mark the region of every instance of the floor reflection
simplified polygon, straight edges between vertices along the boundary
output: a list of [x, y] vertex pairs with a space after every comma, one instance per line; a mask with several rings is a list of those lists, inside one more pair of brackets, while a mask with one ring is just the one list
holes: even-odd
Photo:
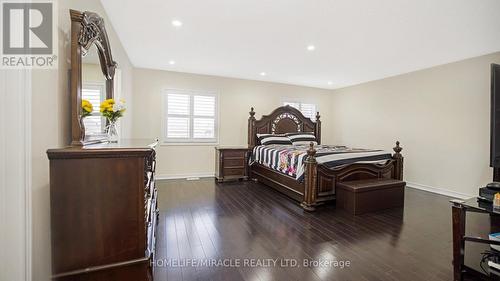
[[[423, 192], [407, 189], [404, 208], [394, 209], [357, 216], [336, 209], [334, 204], [324, 206], [314, 213], [303, 212], [297, 203], [266, 187], [252, 182], [240, 182], [217, 184], [211, 178], [198, 181], [158, 181], [161, 216], [158, 236], [157, 259], [198, 260], [205, 261], [210, 259], [240, 261], [240, 266], [188, 266], [180, 267], [168, 266], [156, 268], [155, 280], [447, 280], [451, 279], [450, 211], [447, 198]], [[263, 264], [267, 260], [274, 260], [275, 264]], [[252, 266], [251, 261], [260, 263]]]

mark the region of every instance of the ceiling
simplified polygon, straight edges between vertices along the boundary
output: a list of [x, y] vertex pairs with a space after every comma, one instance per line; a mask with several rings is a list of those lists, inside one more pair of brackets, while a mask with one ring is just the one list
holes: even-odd
[[[277, 0], [267, 1], [245, 0], [101, 0], [115, 30], [135, 67], [159, 69], [285, 83], [331, 89], [357, 84], [494, 52], [500, 51], [500, 0]], [[182, 27], [173, 27], [172, 20], [182, 21]], [[305, 48], [311, 44], [315, 46], [315, 51], [309, 51]], [[175, 61], [174, 65], [168, 64], [171, 60]]]

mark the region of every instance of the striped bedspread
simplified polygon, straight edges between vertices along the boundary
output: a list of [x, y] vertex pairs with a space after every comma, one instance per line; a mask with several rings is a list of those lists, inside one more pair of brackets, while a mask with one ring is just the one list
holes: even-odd
[[[298, 180], [302, 180], [305, 167], [303, 163], [307, 155], [307, 151], [309, 145], [260, 145], [254, 147], [251, 159], [249, 164], [256, 162], [290, 176], [294, 177]], [[378, 163], [382, 164], [391, 159], [391, 153], [382, 150], [378, 150], [351, 148], [345, 146], [315, 145], [317, 162], [330, 168], [355, 163]]]

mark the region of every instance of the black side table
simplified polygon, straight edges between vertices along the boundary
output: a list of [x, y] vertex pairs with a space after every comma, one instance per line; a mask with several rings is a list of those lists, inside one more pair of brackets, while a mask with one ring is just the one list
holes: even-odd
[[[479, 266], [483, 250], [488, 249], [490, 244], [495, 245], [500, 245], [500, 241], [493, 241], [486, 237], [474, 237], [465, 235], [466, 215], [467, 212], [485, 213], [493, 217], [500, 217], [500, 210], [493, 208], [491, 202], [478, 201], [475, 197], [467, 200], [451, 200], [452, 206], [452, 218], [453, 240], [453, 258], [454, 280], [457, 281], [467, 280], [466, 278], [474, 278], [471, 280], [500, 280], [500, 277], [495, 274], [492, 274], [489, 267], [486, 262], [483, 266], [484, 270]], [[465, 243], [466, 241], [483, 244], [483, 249], [465, 252]], [[473, 261], [477, 259], [477, 264], [465, 264], [465, 255], [472, 256]]]

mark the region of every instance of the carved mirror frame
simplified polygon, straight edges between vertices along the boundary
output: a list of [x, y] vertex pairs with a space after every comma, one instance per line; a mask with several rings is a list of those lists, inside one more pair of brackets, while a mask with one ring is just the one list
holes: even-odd
[[117, 63], [113, 60], [109, 40], [102, 17], [95, 13], [86, 11], [82, 12], [74, 10], [70, 10], [71, 24], [71, 72], [70, 76], [71, 110], [71, 127], [72, 141], [70, 145], [81, 146], [87, 143], [85, 136], [85, 127], [81, 118], [82, 114], [82, 56], [95, 44], [98, 54], [102, 72], [106, 81], [106, 99], [113, 98], [114, 94], [114, 79]]

